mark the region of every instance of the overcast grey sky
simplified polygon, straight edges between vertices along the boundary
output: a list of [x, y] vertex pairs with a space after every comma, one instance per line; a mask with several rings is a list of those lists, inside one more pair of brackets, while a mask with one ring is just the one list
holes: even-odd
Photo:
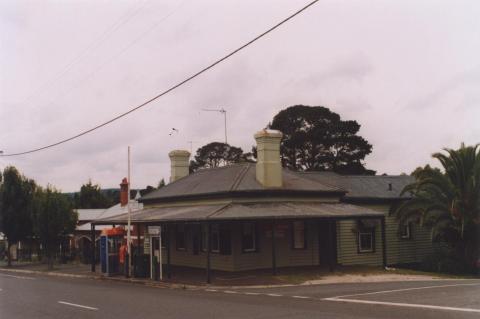
[[[253, 134], [267, 124], [278, 111], [290, 105], [298, 104], [327, 106], [345, 119], [357, 120], [362, 126], [360, 134], [373, 144], [373, 153], [366, 158], [367, 167], [388, 174], [410, 173], [417, 166], [432, 162], [429, 156], [443, 147], [457, 148], [463, 140], [467, 144], [480, 143], [480, 1], [386, 1], [324, 0], [245, 50], [190, 83], [129, 116], [80, 139], [42, 152], [18, 157], [0, 157], [0, 168], [13, 164], [41, 185], [52, 184], [64, 191], [75, 191], [90, 178], [103, 187], [116, 187], [127, 173], [127, 145], [132, 147], [132, 183], [135, 188], [156, 185], [160, 179], [169, 177], [168, 152], [173, 149], [190, 149], [189, 141], [194, 140], [194, 150], [210, 141], [223, 141], [223, 119], [221, 114], [200, 111], [199, 109], [224, 107], [228, 112], [228, 135], [230, 144], [249, 150], [254, 143]], [[20, 152], [55, 142], [98, 124], [152, 97], [257, 35], [304, 5], [309, 1], [240, 1], [79, 0], [35, 1], [0, 0], [0, 149], [7, 153]], [[168, 136], [172, 127], [178, 128], [179, 133]]]

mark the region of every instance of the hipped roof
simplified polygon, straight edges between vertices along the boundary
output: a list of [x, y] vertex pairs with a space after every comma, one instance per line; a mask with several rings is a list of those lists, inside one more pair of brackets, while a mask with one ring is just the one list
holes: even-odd
[[401, 192], [406, 185], [414, 182], [414, 177], [406, 175], [395, 176], [377, 175], [373, 176], [363, 175], [341, 175], [331, 172], [296, 172], [283, 168], [282, 172], [283, 186], [278, 188], [265, 188], [257, 181], [255, 163], [243, 163], [217, 168], [200, 170], [167, 185], [142, 197], [141, 202], [150, 203], [170, 201], [180, 201], [186, 198], [236, 195], [243, 196], [247, 194], [279, 194], [284, 195], [307, 194], [317, 196], [329, 195], [342, 197], [347, 200], [393, 200], [411, 197], [407, 194], [400, 197]]
[[179, 198], [190, 196], [195, 196], [231, 193], [273, 192], [306, 192], [322, 194], [329, 193], [339, 195], [345, 194], [345, 190], [337, 186], [326, 184], [320, 181], [313, 180], [307, 177], [287, 169], [282, 169], [283, 179], [283, 185], [279, 188], [264, 188], [256, 179], [256, 169], [255, 164], [249, 163], [244, 163], [221, 167], [201, 170], [180, 179], [165, 186], [142, 197], [139, 201], [146, 202], [153, 202], [157, 200]]
[[[328, 203], [314, 202], [310, 203], [300, 202], [273, 202], [269, 203], [232, 203], [209, 205], [177, 206], [144, 208], [146, 209], [131, 213], [131, 223], [138, 223], [181, 222], [243, 220], [276, 219], [297, 219], [320, 218], [349, 218], [382, 217], [383, 213], [368, 208], [342, 203]], [[99, 220], [92, 222], [95, 224], [123, 224], [127, 223], [128, 214], [122, 214], [108, 218]]]

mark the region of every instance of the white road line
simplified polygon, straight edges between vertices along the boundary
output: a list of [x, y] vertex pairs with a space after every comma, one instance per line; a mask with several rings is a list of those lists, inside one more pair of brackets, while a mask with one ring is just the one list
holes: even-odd
[[456, 311], [467, 312], [480, 313], [480, 309], [464, 308], [449, 307], [429, 305], [417, 304], [401, 303], [387, 302], [373, 301], [353, 299], [328, 298], [327, 298], [321, 299], [323, 300], [341, 302], [345, 302], [365, 304], [383, 305], [390, 306], [406, 307], [415, 308], [419, 308], [439, 310], [443, 310]]
[[335, 298], [340, 298], [358, 296], [362, 296], [380, 294], [391, 293], [407, 291], [416, 290], [430, 289], [439, 288], [455, 287], [460, 286], [474, 286], [479, 285], [480, 287], [480, 283], [471, 283], [469, 284], [457, 284], [445, 285], [427, 286], [421, 287], [409, 288], [390, 290], [372, 292], [366, 293], [354, 294], [339, 296], [331, 297], [332, 299]]
[[97, 308], [92, 307], [76, 304], [62, 301], [58, 301], [58, 303], [71, 306], [76, 307], [82, 308], [90, 310], [94, 310], [95, 311], [99, 309]]
[[15, 278], [19, 279], [34, 280], [36, 279], [32, 277], [23, 276], [19, 276], [11, 275], [0, 273], [0, 276]]
[[304, 299], [310, 299], [310, 297], [306, 296], [301, 296], [296, 295], [292, 296], [293, 298]]
[[269, 296], [276, 297], [280, 297], [283, 295], [279, 294], [270, 293], [266, 295], [268, 295]]
[[244, 295], [260, 295], [260, 293], [246, 292], [245, 291]]
[[205, 289], [205, 291], [210, 292], [216, 292], [219, 290], [211, 289]]
[[225, 292], [223, 293], [232, 294], [237, 294], [240, 292], [227, 290], [222, 292]]

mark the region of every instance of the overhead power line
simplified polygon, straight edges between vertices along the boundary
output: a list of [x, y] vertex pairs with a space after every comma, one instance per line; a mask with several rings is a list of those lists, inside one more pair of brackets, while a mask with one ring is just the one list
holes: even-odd
[[[64, 66], [61, 71], [51, 78], [45, 82], [19, 104], [22, 105], [26, 103], [31, 99], [39, 94], [44, 92], [46, 88], [50, 86], [62, 78], [91, 51], [99, 47], [113, 34], [122, 26], [130, 21], [134, 17], [140, 13], [143, 8], [150, 0], [146, 0], [139, 8], [140, 1], [136, 3], [125, 12], [116, 22], [111, 25], [96, 39], [92, 42], [79, 54]], [[136, 6], [137, 8], [133, 10]]]
[[295, 17], [309, 8], [320, 0], [314, 0], [268, 29], [251, 40], [219, 59], [192, 75], [139, 105], [125, 112], [118, 115], [111, 119], [96, 126], [81, 132], [75, 135], [51, 144], [26, 151], [14, 153], [0, 154], [3, 157], [9, 157], [30, 154], [54, 147], [68, 142], [81, 137], [90, 133], [124, 117], [140, 109], [163, 96], [184, 85], [214, 67], [265, 36], [285, 23]]

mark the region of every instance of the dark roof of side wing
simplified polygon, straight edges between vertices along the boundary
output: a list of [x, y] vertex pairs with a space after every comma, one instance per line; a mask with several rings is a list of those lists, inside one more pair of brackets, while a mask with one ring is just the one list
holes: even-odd
[[406, 195], [400, 196], [401, 193], [404, 187], [414, 182], [415, 181], [414, 177], [407, 175], [399, 175], [395, 176], [383, 175], [341, 175], [330, 172], [306, 172], [301, 174], [310, 179], [321, 183], [325, 183], [348, 190], [345, 199], [391, 199], [410, 198]]

